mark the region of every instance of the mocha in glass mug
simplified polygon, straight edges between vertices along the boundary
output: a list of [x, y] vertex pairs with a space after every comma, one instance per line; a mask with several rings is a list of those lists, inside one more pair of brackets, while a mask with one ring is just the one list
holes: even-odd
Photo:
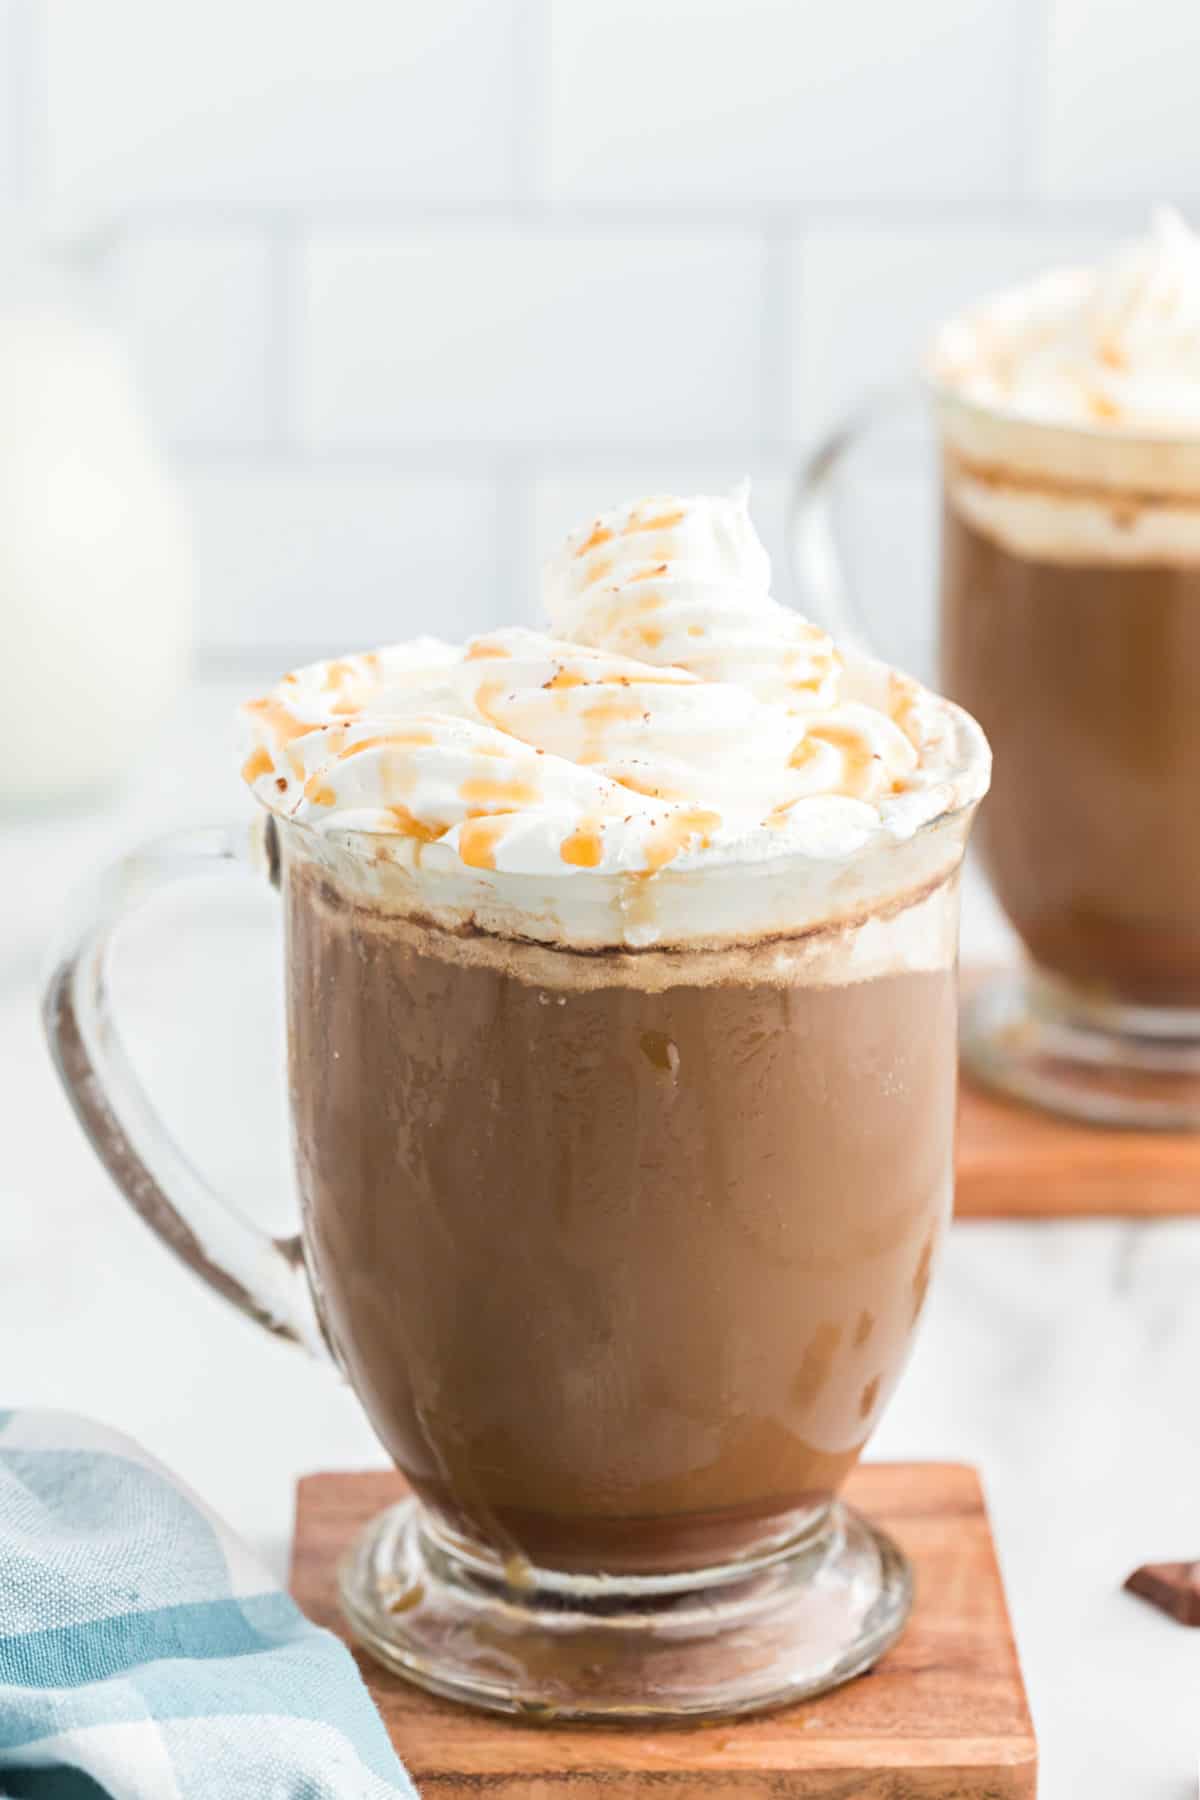
[[[1025, 949], [1025, 967], [987, 980], [965, 1001], [962, 1049], [967, 1067], [987, 1085], [1095, 1124], [1200, 1130], [1200, 835], [1195, 824], [1200, 787], [1200, 440], [1132, 435], [1109, 427], [1042, 423], [997, 411], [928, 377], [923, 398], [937, 426], [941, 483], [940, 686], [981, 721], [994, 750], [994, 775], [977, 842], [993, 891]], [[871, 402], [821, 444], [797, 478], [791, 518], [793, 555], [801, 606], [842, 639], [867, 639], [835, 542], [830, 503], [848, 454], [890, 415], [922, 398], [908, 385]]]
[[[905, 1364], [953, 1201], [958, 871], [975, 805], [962, 803], [883, 855], [878, 899], [839, 926], [717, 950], [597, 954], [434, 924], [369, 836], [280, 823], [178, 834], [124, 859], [84, 899], [46, 993], [46, 1023], [59, 1072], [85, 1130], [124, 1195], [181, 1260], [267, 1329], [337, 1361], [412, 1492], [373, 1523], [341, 1567], [341, 1599], [355, 1635], [384, 1663], [434, 1691], [502, 1712], [609, 1719], [737, 1714], [820, 1691], [870, 1666], [904, 1625], [911, 1577], [901, 1551], [837, 1497]], [[296, 1235], [271, 1239], [211, 1189], [159, 1121], [123, 1052], [107, 994], [112, 937], [129, 913], [163, 887], [225, 865], [266, 872], [284, 899], [291, 1111], [302, 1221]], [[656, 878], [659, 908], [693, 904], [696, 883], [741, 876], [666, 871]], [[764, 877], [776, 909], [792, 906], [799, 873], [785, 859]]]

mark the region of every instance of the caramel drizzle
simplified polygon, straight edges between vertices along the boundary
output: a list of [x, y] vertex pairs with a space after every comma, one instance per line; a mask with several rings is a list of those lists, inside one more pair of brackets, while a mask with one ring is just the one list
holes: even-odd
[[604, 738], [608, 727], [642, 717], [645, 711], [642, 701], [635, 695], [626, 693], [603, 697], [587, 707], [583, 714], [585, 737], [577, 759], [581, 766], [589, 766], [603, 761], [610, 747]]
[[605, 638], [627, 625], [631, 617], [635, 617], [661, 608], [664, 604], [663, 595], [653, 591], [643, 591], [633, 595], [622, 591], [596, 618], [589, 628], [593, 637]]
[[827, 745], [842, 752], [845, 759], [842, 790], [851, 796], [861, 796], [869, 786], [874, 764], [880, 759], [855, 727], [829, 722], [811, 728], [789, 757], [789, 766], [795, 769], [803, 768], [814, 759], [822, 745]]
[[282, 748], [295, 740], [321, 728], [315, 723], [306, 723], [296, 718], [281, 701], [269, 694], [246, 703], [245, 710], [260, 719], [264, 727], [272, 733], [276, 747]]
[[489, 808], [493, 811], [537, 805], [542, 797], [540, 788], [534, 783], [517, 779], [506, 780], [484, 776], [467, 778], [459, 787], [459, 796], [464, 802]]
[[829, 677], [840, 668], [840, 659], [835, 649], [820, 643], [821, 632], [814, 630], [807, 646], [791, 651], [785, 659], [786, 666], [791, 667], [799, 663], [807, 664], [811, 672], [806, 676], [789, 681], [788, 685], [794, 691], [818, 693]]
[[477, 710], [485, 721], [496, 729], [510, 736], [515, 736], [504, 723], [497, 718], [492, 710], [493, 704], [505, 690], [507, 684], [501, 679], [493, 679], [482, 682], [476, 691], [474, 701]]
[[623, 528], [622, 535], [626, 536], [644, 532], [671, 529], [681, 524], [685, 517], [685, 509], [681, 507], [676, 509], [657, 513], [645, 518], [635, 513]]
[[[644, 516], [635, 511], [621, 528], [620, 534], [622, 538], [642, 533], [672, 529], [682, 523], [685, 517], [685, 509], [681, 507]], [[581, 559], [596, 549], [613, 541], [614, 535], [612, 529], [597, 521], [588, 537], [575, 551], [576, 560]], [[612, 560], [608, 558], [589, 571], [585, 585], [589, 585], [611, 571]]]
[[610, 777], [621, 786], [646, 797], [663, 801], [673, 802], [683, 797], [677, 792], [646, 777], [624, 772]]
[[603, 842], [598, 822], [591, 819], [584, 819], [560, 844], [560, 858], [569, 865], [585, 868], [595, 868], [600, 864], [603, 854]]
[[641, 717], [645, 710], [640, 698], [635, 694], [625, 692], [615, 695], [606, 695], [586, 707], [582, 715], [589, 733], [600, 733], [608, 725]]
[[593, 585], [611, 572], [614, 565], [612, 557], [602, 557], [590, 565], [583, 583], [585, 588]]
[[409, 731], [397, 731], [375, 735], [358, 741], [341, 751], [340, 760], [344, 761], [372, 749], [383, 747], [394, 748], [434, 745], [435, 739], [430, 730], [414, 729]]
[[511, 815], [491, 815], [467, 819], [460, 827], [459, 854], [461, 860], [466, 866], [494, 871], [496, 849], [509, 824]]
[[392, 804], [385, 809], [391, 822], [399, 834], [415, 840], [421, 844], [435, 842], [442, 837], [450, 827], [444, 822], [427, 823], [421, 820], [403, 805]]
[[[373, 674], [372, 659], [365, 657], [358, 661], [343, 659], [332, 661], [326, 668], [322, 688], [323, 692], [341, 693], [344, 688], [361, 683], [362, 665], [369, 665]], [[355, 716], [362, 711], [362, 702], [355, 692], [351, 692], [329, 704], [329, 712], [333, 715], [348, 717]]]
[[672, 815], [652, 831], [646, 842], [645, 855], [648, 874], [654, 874], [692, 846], [697, 837], [701, 848], [710, 848], [712, 834], [721, 826], [721, 814], [701, 808], [691, 808]]
[[568, 689], [583, 686], [595, 688], [616, 687], [628, 688], [647, 685], [659, 686], [663, 685], [678, 686], [691, 685], [686, 672], [674, 669], [656, 670], [652, 668], [630, 672], [623, 671], [615, 673], [604, 671], [592, 674], [563, 664], [558, 666], [555, 675], [542, 684], [544, 690]]
[[1088, 395], [1088, 406], [1094, 417], [1107, 422], [1115, 421], [1122, 416], [1122, 411], [1118, 404], [1109, 397], [1101, 393], [1092, 391]]
[[604, 526], [598, 520], [585, 542], [576, 550], [575, 555], [577, 559], [587, 555], [594, 549], [612, 540], [613, 535], [612, 531]]
[[252, 783], [262, 776], [270, 773], [274, 766], [270, 754], [265, 748], [260, 746], [252, 751], [243, 764], [241, 770], [242, 778], [248, 783]]

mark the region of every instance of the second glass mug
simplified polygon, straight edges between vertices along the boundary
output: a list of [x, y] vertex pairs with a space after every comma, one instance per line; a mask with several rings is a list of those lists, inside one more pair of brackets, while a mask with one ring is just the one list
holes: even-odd
[[792, 498], [792, 547], [801, 605], [844, 640], [869, 637], [841, 568], [830, 504], [847, 456], [886, 419], [925, 400], [937, 432], [941, 481], [940, 686], [983, 724], [996, 754], [993, 784], [977, 842], [990, 884], [1027, 954], [1025, 970], [993, 976], [965, 998], [962, 1047], [966, 1066], [988, 1086], [1091, 1123], [1163, 1129], [1200, 1129], [1200, 848], [1195, 797], [1200, 791], [1200, 440], [1139, 435], [1099, 425], [1046, 423], [1005, 413], [945, 385], [931, 369], [881, 395], [829, 436], [800, 472]]
[[[383, 1661], [431, 1690], [499, 1711], [561, 1717], [681, 1717], [741, 1713], [820, 1691], [871, 1665], [902, 1628], [911, 1601], [909, 1568], [897, 1546], [836, 1498], [903, 1369], [951, 1206], [955, 1099], [958, 871], [980, 786], [958, 804], [857, 874], [858, 912], [834, 931], [767, 941], [728, 955], [701, 950], [604, 956], [430, 925], [394, 894], [371, 838], [347, 832], [335, 843], [296, 823], [178, 834], [125, 859], [86, 898], [47, 992], [46, 1021], [58, 1069], [86, 1132], [126, 1197], [184, 1262], [262, 1325], [337, 1361], [414, 1494], [375, 1521], [341, 1567], [342, 1602], [356, 1636]], [[110, 946], [121, 921], [158, 888], [227, 864], [265, 871], [283, 893], [286, 928], [290, 1087], [302, 1225], [296, 1237], [270, 1239], [209, 1188], [159, 1122], [122, 1051], [107, 999]], [[794, 902], [797, 873], [785, 859], [765, 887], [775, 920]], [[658, 908], [687, 907], [696, 874], [659, 875]], [[963, 745], [980, 767], [983, 739], [965, 719]]]

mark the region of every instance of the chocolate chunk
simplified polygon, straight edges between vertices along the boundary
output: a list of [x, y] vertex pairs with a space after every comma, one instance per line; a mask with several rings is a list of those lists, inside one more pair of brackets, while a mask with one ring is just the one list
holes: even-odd
[[1200, 1627], [1200, 1561], [1143, 1565], [1132, 1573], [1124, 1584], [1127, 1591], [1137, 1594], [1184, 1625]]

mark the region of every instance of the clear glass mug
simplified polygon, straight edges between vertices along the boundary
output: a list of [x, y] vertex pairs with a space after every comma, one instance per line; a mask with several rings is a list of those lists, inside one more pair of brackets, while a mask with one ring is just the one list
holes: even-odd
[[[126, 858], [84, 899], [46, 994], [46, 1022], [58, 1069], [82, 1124], [124, 1195], [183, 1262], [266, 1328], [336, 1361], [408, 1482], [411, 1495], [374, 1522], [341, 1567], [342, 1602], [356, 1636], [385, 1663], [434, 1691], [500, 1711], [573, 1717], [682, 1717], [743, 1712], [819, 1691], [871, 1665], [901, 1629], [911, 1601], [908, 1565], [895, 1545], [836, 1498], [903, 1369], [952, 1204], [955, 1099], [958, 871], [974, 807], [962, 804], [858, 874], [855, 908], [841, 925], [718, 951], [573, 952], [479, 928], [449, 930], [421, 911], [420, 879], [389, 864], [386, 840], [275, 823], [178, 835]], [[284, 899], [291, 1109], [302, 1220], [297, 1235], [271, 1240], [210, 1188], [168, 1135], [123, 1054], [106, 992], [113, 933], [146, 896], [224, 863], [266, 872]], [[655, 878], [659, 916], [694, 901], [696, 882], [740, 877], [666, 872]], [[764, 887], [776, 912], [792, 904], [797, 872], [783, 859]]]
[[[940, 685], [980, 721], [994, 748], [994, 775], [977, 840], [992, 888], [1027, 953], [1025, 969], [990, 977], [964, 1003], [962, 1052], [970, 1072], [1001, 1091], [1092, 1123], [1170, 1129], [1200, 1129], [1200, 836], [1194, 824], [1200, 781], [1200, 441], [1127, 435], [1108, 427], [1038, 423], [995, 411], [928, 378], [924, 390], [939, 440], [941, 488]], [[840, 562], [830, 503], [848, 454], [890, 416], [921, 399], [912, 383], [869, 404], [818, 448], [798, 477], [791, 516], [793, 554], [803, 607], [844, 638], [867, 637]]]

